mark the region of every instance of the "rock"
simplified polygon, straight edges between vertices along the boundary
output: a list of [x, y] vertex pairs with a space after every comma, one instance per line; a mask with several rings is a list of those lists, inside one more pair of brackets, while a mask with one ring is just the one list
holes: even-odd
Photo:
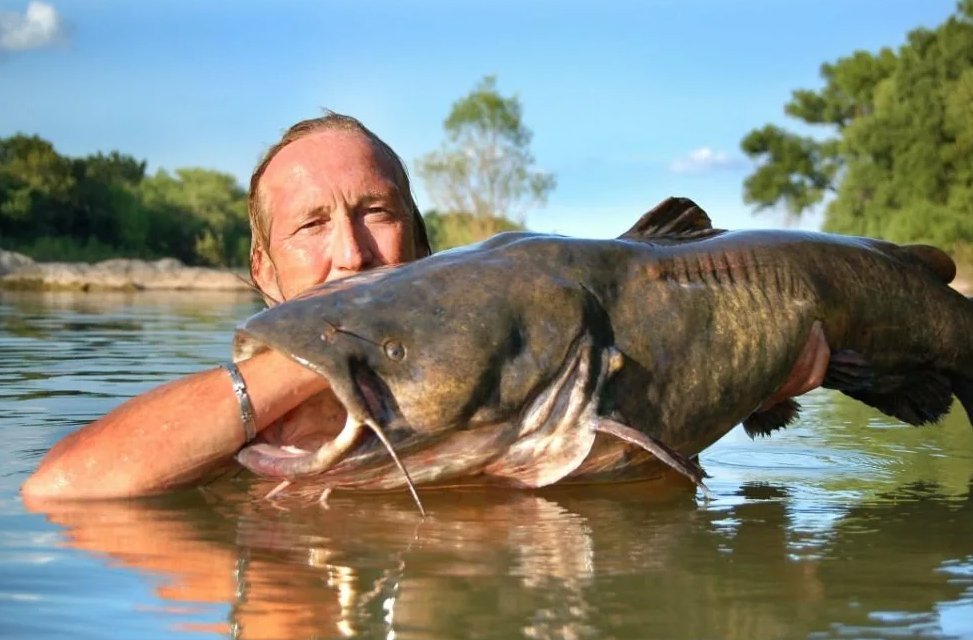
[[20, 256], [30, 262], [16, 262], [19, 266], [0, 276], [0, 286], [7, 288], [101, 290], [112, 289], [135, 290], [186, 289], [201, 290], [246, 290], [250, 288], [244, 280], [245, 275], [226, 270], [186, 266], [177, 260], [170, 258], [153, 261], [130, 259], [112, 259], [92, 264], [78, 263], [37, 263], [24, 256]]
[[34, 264], [34, 260], [27, 256], [14, 252], [0, 249], [0, 276], [16, 271], [26, 266]]

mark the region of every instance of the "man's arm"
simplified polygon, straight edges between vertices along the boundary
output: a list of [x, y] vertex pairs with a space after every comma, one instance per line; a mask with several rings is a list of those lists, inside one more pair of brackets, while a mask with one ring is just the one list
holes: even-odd
[[[23, 495], [33, 498], [93, 498], [126, 497], [153, 493], [197, 480], [207, 471], [228, 460], [244, 443], [239, 404], [233, 393], [228, 373], [221, 368], [191, 375], [161, 386], [126, 402], [101, 419], [69, 435], [55, 445], [22, 488]], [[258, 432], [310, 397], [328, 388], [325, 379], [276, 352], [268, 351], [238, 364], [253, 404]]]

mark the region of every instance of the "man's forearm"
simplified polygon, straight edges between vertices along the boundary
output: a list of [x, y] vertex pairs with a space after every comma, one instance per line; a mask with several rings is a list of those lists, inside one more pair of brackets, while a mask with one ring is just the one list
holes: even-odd
[[[101, 419], [66, 437], [49, 452], [37, 470], [22, 487], [23, 495], [32, 497], [83, 498], [123, 497], [152, 493], [197, 480], [208, 470], [229, 459], [245, 442], [239, 406], [226, 371], [220, 368], [195, 374], [169, 383], [128, 401]], [[238, 364], [253, 403], [258, 430], [264, 428], [311, 396], [328, 387], [324, 379], [275, 352], [266, 352]]]

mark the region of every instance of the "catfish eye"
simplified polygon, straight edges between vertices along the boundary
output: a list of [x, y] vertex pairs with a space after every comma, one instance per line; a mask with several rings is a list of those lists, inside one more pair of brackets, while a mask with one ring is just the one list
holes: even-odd
[[404, 346], [400, 343], [394, 340], [385, 341], [384, 348], [386, 356], [391, 359], [397, 361], [404, 360], [406, 353]]

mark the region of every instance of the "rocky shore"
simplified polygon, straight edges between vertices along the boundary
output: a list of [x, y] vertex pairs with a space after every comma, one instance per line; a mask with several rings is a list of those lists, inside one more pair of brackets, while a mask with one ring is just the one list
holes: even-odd
[[152, 261], [133, 259], [112, 259], [91, 264], [81, 263], [41, 263], [21, 254], [0, 250], [0, 288], [10, 289], [67, 290], [230, 290], [245, 291], [250, 289], [245, 280], [245, 274], [219, 269], [186, 266], [178, 260], [169, 258]]

